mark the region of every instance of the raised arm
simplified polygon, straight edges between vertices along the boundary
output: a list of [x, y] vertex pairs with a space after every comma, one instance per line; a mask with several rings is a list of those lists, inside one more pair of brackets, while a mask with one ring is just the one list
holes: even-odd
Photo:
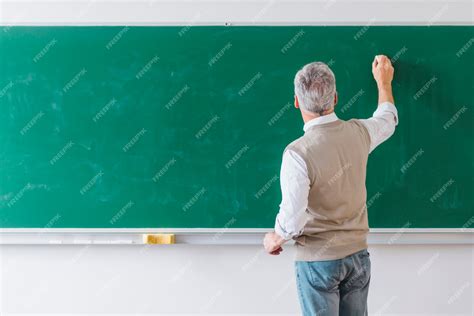
[[394, 104], [394, 100], [392, 92], [392, 82], [394, 71], [394, 69], [389, 58], [383, 55], [376, 55], [372, 64], [372, 72], [378, 88], [378, 106], [372, 117], [368, 119], [360, 120], [367, 129], [371, 139], [370, 152], [374, 150], [379, 145], [390, 137], [394, 133], [396, 125], [398, 124], [398, 113]]

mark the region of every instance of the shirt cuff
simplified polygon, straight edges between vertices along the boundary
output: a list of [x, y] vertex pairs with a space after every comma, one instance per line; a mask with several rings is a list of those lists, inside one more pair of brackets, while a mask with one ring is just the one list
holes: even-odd
[[390, 102], [384, 102], [380, 104], [379, 104], [376, 110], [373, 114], [373, 117], [379, 117], [385, 114], [385, 113], [389, 113], [393, 114], [395, 121], [395, 125], [398, 125], [398, 113], [397, 109], [394, 104], [393, 104]]
[[280, 225], [277, 218], [277, 220], [275, 226], [275, 233], [279, 235], [281, 237], [287, 241], [292, 239], [294, 237], [290, 235], [292, 234], [286, 233]]

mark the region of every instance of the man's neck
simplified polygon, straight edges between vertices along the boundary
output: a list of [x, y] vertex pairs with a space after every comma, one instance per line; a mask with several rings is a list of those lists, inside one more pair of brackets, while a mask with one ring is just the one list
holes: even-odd
[[334, 109], [332, 109], [327, 111], [326, 111], [321, 115], [313, 113], [302, 111], [301, 112], [304, 123], [306, 123], [316, 118], [331, 114], [332, 113], [334, 112]]

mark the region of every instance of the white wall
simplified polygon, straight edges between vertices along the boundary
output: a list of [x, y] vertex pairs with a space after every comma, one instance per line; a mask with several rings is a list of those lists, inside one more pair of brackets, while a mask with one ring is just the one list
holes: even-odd
[[[295, 289], [292, 258], [294, 250], [290, 245], [279, 257], [266, 256], [258, 246], [202, 246], [178, 245], [167, 247], [117, 246], [14, 246], [2, 245], [0, 249], [0, 313], [82, 313], [86, 314], [195, 313], [282, 314], [297, 315], [299, 311]], [[227, 21], [239, 24], [281, 23], [286, 24], [365, 24], [369, 23], [378, 24], [472, 24], [473, 6], [472, 1], [409, 1], [405, 0], [355, 1], [341, 0], [315, 1], [157, 1], [76, 1], [0, 1], [0, 24], [207, 24], [221, 24]], [[474, 250], [472, 245], [372, 245], [370, 249], [372, 260], [372, 283], [369, 297], [370, 313], [384, 315], [473, 315]]]
[[0, 23], [5, 24], [113, 24], [123, 25], [144, 24], [223, 24], [227, 22], [238, 24], [353, 24], [359, 25], [374, 24], [472, 24], [473, 16], [473, 2], [469, 0], [303, 0], [109, 0], [0, 0]]
[[[280, 257], [267, 256], [258, 246], [205, 246], [175, 245], [168, 247], [125, 246], [1, 246], [1, 289], [0, 312], [5, 313], [83, 313], [87, 314], [118, 313], [138, 314], [145, 313], [197, 313], [282, 314], [295, 315], [299, 313], [293, 270], [293, 246], [287, 247]], [[474, 252], [472, 246], [438, 245], [420, 246], [383, 245], [370, 247], [372, 263], [372, 278], [369, 299], [369, 311], [377, 315], [472, 315], [473, 310]]]

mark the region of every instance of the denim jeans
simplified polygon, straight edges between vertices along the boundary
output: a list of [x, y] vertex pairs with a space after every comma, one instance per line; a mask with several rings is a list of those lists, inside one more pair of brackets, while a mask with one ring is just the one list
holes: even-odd
[[302, 311], [304, 316], [334, 316], [338, 315], [347, 316], [368, 315], [367, 305], [367, 301], [370, 278], [370, 270], [371, 266], [368, 250], [363, 250], [341, 259], [326, 261], [296, 261], [295, 264], [298, 293]]

